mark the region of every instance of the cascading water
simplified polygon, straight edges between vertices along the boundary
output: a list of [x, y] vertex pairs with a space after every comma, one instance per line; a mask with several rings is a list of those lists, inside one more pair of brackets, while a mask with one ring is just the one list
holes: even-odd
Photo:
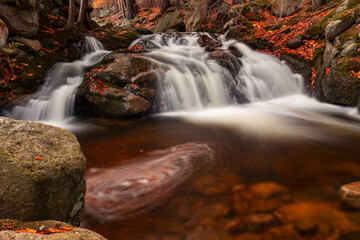
[[26, 106], [17, 106], [8, 113], [6, 115], [12, 118], [23, 120], [35, 121], [50, 122], [56, 125], [61, 124], [73, 115], [76, 88], [82, 83], [84, 75], [85, 69], [90, 66], [94, 65], [101, 61], [105, 54], [109, 53], [98, 40], [92, 37], [85, 36], [86, 48], [89, 53], [84, 55], [82, 59], [71, 63], [59, 63], [53, 66], [45, 78], [45, 83], [39, 92], [33, 95]]
[[[214, 53], [210, 52], [206, 52], [204, 48], [199, 46], [198, 40], [201, 35], [195, 33], [182, 35], [166, 34], [161, 35], [157, 34], [145, 36], [134, 42], [132, 46], [141, 42], [153, 47], [151, 51], [145, 54], [147, 57], [157, 62], [165, 71], [165, 77], [159, 83], [160, 97], [164, 105], [163, 111], [194, 110], [198, 110], [210, 107], [217, 107], [229, 105], [238, 102], [238, 103], [262, 101], [284, 96], [301, 93], [302, 77], [298, 74], [294, 74], [287, 65], [274, 57], [253, 51], [244, 44], [233, 41], [227, 41], [208, 35], [204, 35], [221, 46], [220, 49]], [[228, 53], [229, 59], [221, 59], [230, 62], [230, 69], [224, 67], [216, 61], [216, 55], [219, 51]], [[242, 53], [242, 57], [238, 58], [231, 54], [230, 48], [234, 48], [238, 51]], [[235, 74], [229, 71], [232, 69], [237, 70]]]

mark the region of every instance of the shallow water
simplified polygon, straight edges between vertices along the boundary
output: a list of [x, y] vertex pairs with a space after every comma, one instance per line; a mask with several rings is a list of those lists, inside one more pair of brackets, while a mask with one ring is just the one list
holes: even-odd
[[[193, 114], [180, 113], [155, 116], [151, 118], [125, 122], [109, 120], [86, 120], [92, 126], [89, 133], [84, 132], [77, 134], [88, 161], [88, 193], [98, 184], [91, 179], [95, 171], [102, 171], [99, 180], [103, 185], [102, 196], [95, 201], [87, 196], [87, 210], [82, 225], [112, 239], [336, 239], [342, 234], [360, 230], [360, 212], [343, 207], [336, 192], [341, 185], [360, 179], [360, 133], [357, 115], [350, 114], [353, 110], [318, 103], [310, 101], [312, 105], [301, 104], [297, 108], [287, 100], [253, 105], [207, 110]], [[165, 150], [189, 142], [192, 151], [196, 156], [196, 144], [207, 145], [213, 152], [198, 160], [188, 160], [186, 147], [179, 152], [194, 168], [185, 167], [189, 174], [180, 174], [170, 165], [183, 166], [182, 158], [176, 155], [176, 149]], [[91, 212], [94, 207], [99, 208], [102, 200], [105, 211]], [[148, 180], [132, 179], [140, 173]], [[127, 188], [119, 187], [124, 181], [132, 186]], [[152, 164], [154, 159], [162, 159], [160, 165]], [[165, 148], [163, 152], [151, 152]], [[173, 172], [164, 174], [164, 169]], [[158, 174], [164, 179], [155, 179]], [[208, 151], [200, 147], [200, 152]], [[123, 169], [116, 175], [117, 169]], [[120, 182], [114, 184], [114, 178]], [[128, 210], [119, 209], [119, 205]], [[145, 194], [136, 195], [137, 191]]]

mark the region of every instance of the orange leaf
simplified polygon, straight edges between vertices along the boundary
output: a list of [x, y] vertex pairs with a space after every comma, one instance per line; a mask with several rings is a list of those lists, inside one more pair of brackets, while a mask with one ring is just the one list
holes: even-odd
[[35, 157], [33, 158], [37, 160], [42, 160], [42, 157], [38, 156], [37, 156]]
[[27, 74], [30, 76], [31, 76], [35, 75], [32, 73]]

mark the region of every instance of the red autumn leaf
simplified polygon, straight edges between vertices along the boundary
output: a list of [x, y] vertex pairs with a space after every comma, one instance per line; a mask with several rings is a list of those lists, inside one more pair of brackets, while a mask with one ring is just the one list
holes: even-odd
[[42, 160], [42, 157], [38, 156], [37, 156], [35, 157], [33, 158], [37, 160]]

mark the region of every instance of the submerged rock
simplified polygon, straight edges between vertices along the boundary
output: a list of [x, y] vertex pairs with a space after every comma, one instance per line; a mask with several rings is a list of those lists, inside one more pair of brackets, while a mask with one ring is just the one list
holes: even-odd
[[94, 232], [87, 229], [74, 227], [70, 225], [63, 222], [56, 221], [50, 220], [45, 221], [27, 222], [23, 222], [8, 220], [3, 220], [5, 221], [0, 220], [0, 224], [2, 223], [6, 225], [10, 223], [12, 227], [13, 226], [17, 226], [22, 229], [26, 229], [27, 228], [41, 232], [42, 230], [51, 228], [54, 229], [60, 229], [63, 227], [69, 229], [65, 232], [60, 233], [44, 234], [22, 233], [18, 233], [15, 231], [0, 231], [0, 239], [25, 240], [33, 239], [40, 240], [107, 240], [97, 233]]
[[341, 200], [348, 205], [354, 208], [360, 209], [360, 181], [356, 181], [358, 182], [355, 182], [348, 184], [342, 186], [339, 191], [339, 195], [341, 196]]
[[0, 3], [0, 17], [6, 24], [9, 30], [9, 34], [13, 36], [17, 35], [20, 36], [29, 38], [34, 37], [37, 35], [39, 28], [39, 18], [37, 12], [34, 8], [19, 8], [12, 6]]
[[0, 218], [9, 218], [29, 221], [51, 219], [67, 222], [77, 226], [80, 223], [84, 209], [85, 182], [84, 175], [86, 160], [83, 154], [75, 136], [66, 130], [43, 124], [31, 122], [13, 120], [5, 118], [0, 118], [0, 164], [1, 168], [0, 175]]
[[[87, 204], [85, 216], [91, 222], [115, 222], [148, 211], [156, 206], [169, 196], [170, 196], [174, 189], [190, 177], [194, 172], [213, 162], [213, 151], [205, 144], [188, 143], [179, 145], [163, 150], [154, 151], [147, 154], [129, 164], [99, 169], [91, 169], [87, 179], [87, 189], [86, 198]], [[224, 210], [220, 210], [222, 215]]]

